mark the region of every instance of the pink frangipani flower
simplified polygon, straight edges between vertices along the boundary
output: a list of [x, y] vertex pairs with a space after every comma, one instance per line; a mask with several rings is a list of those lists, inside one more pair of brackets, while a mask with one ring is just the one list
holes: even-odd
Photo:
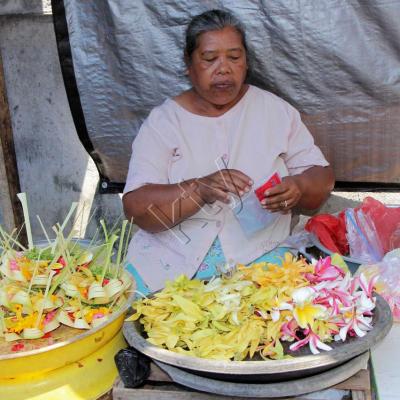
[[308, 273], [305, 274], [306, 279], [312, 283], [316, 283], [324, 281], [334, 281], [341, 277], [345, 276], [345, 272], [340, 268], [336, 266], [331, 264], [331, 257], [328, 257], [318, 260], [315, 266], [314, 274]]
[[310, 329], [305, 329], [303, 334], [307, 334], [305, 338], [297, 341], [290, 346], [290, 350], [295, 351], [304, 346], [308, 343], [310, 350], [313, 354], [318, 354], [320, 353], [319, 349], [322, 350], [328, 351], [332, 350], [332, 347], [322, 342], [317, 334], [316, 334]]

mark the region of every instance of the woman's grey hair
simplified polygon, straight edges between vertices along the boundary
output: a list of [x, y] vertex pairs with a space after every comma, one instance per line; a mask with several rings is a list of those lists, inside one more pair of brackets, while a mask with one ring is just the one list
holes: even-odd
[[243, 46], [247, 52], [247, 47], [245, 31], [244, 27], [238, 18], [231, 13], [225, 10], [213, 9], [196, 16], [192, 19], [187, 28], [186, 33], [185, 58], [186, 63], [190, 63], [192, 54], [198, 45], [198, 37], [202, 34], [210, 31], [221, 30], [227, 27], [233, 27], [241, 35]]

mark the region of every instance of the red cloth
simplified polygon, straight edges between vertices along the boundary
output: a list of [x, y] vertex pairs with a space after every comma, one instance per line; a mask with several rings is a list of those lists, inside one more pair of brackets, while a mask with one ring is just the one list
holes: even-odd
[[349, 247], [346, 236], [346, 227], [344, 215], [342, 211], [337, 217], [330, 214], [322, 214], [310, 218], [305, 227], [306, 230], [316, 235], [322, 245], [331, 251], [343, 255], [347, 255], [349, 252]]

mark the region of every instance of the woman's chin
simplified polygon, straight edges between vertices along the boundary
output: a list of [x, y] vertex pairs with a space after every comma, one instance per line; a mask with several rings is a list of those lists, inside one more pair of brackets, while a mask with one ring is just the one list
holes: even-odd
[[237, 98], [239, 94], [237, 90], [213, 90], [213, 94], [210, 98], [210, 103], [215, 104], [213, 105], [218, 106], [222, 107], [227, 105], [235, 101]]

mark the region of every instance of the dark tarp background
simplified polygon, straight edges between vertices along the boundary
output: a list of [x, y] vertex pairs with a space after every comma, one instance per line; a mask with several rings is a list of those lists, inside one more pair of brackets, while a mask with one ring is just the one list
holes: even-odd
[[282, 0], [266, 1], [244, 0], [239, 1], [151, 0], [101, 0], [97, 1], [53, 0], [53, 12], [61, 63], [74, 119], [81, 139], [97, 163], [103, 182], [123, 183], [126, 176], [132, 140], [149, 111], [165, 99], [187, 89], [189, 84], [184, 75], [183, 52], [185, 27], [192, 16], [213, 8], [225, 8], [234, 12], [246, 26], [248, 41], [253, 54], [250, 82], [277, 94], [290, 102], [302, 113], [304, 121], [314, 136], [317, 143], [334, 167], [337, 181], [357, 182], [400, 183], [400, 54], [400, 0]]

